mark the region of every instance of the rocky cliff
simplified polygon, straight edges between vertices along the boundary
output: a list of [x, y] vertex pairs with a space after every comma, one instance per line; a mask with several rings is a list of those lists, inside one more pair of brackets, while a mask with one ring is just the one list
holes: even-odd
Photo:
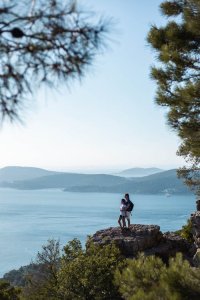
[[196, 201], [197, 207], [197, 211], [192, 214], [191, 213], [191, 218], [190, 218], [192, 226], [192, 234], [194, 239], [194, 243], [196, 248], [196, 252], [194, 256], [194, 263], [196, 266], [200, 266], [200, 200], [198, 200]]
[[89, 246], [90, 240], [96, 244], [103, 245], [113, 243], [118, 247], [123, 255], [127, 257], [135, 257], [139, 252], [143, 252], [147, 255], [156, 255], [160, 257], [166, 262], [170, 256], [174, 256], [177, 252], [181, 252], [185, 258], [189, 260], [192, 265], [199, 265], [200, 259], [200, 199], [197, 202], [197, 211], [191, 215], [192, 233], [195, 243], [190, 242], [184, 238], [174, 232], [170, 232], [162, 233], [158, 225], [145, 225], [137, 224], [131, 225], [130, 229], [122, 229], [119, 227], [112, 227], [102, 230], [96, 232], [90, 239], [87, 246]]
[[197, 205], [197, 211], [192, 214], [191, 215], [192, 231], [193, 236], [195, 244], [197, 248], [200, 248], [200, 200], [198, 200], [196, 201]]
[[191, 262], [196, 249], [193, 244], [188, 242], [187, 240], [176, 234], [171, 232], [163, 233], [160, 231], [160, 227], [157, 225], [148, 225], [134, 224], [128, 229], [122, 229], [119, 227], [111, 227], [107, 229], [98, 231], [91, 237], [90, 241], [94, 242], [95, 244], [104, 245], [111, 243], [114, 243], [120, 250], [122, 254], [126, 257], [132, 258], [136, 256], [139, 252], [143, 252], [147, 255], [156, 255], [160, 257], [166, 262], [170, 256], [174, 256], [178, 252], [182, 252], [184, 257]]
[[137, 253], [153, 247], [159, 243], [162, 238], [162, 234], [160, 231], [160, 227], [156, 225], [146, 225], [134, 224], [128, 229], [126, 228], [122, 229], [119, 227], [111, 227], [107, 229], [98, 231], [91, 238], [94, 243], [102, 245], [108, 244], [114, 242], [120, 249], [123, 254], [128, 257], [136, 255]]

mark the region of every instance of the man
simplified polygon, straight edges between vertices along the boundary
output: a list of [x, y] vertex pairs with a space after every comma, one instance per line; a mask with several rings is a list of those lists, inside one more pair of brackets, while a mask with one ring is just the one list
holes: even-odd
[[128, 224], [128, 229], [130, 226], [130, 220], [131, 212], [133, 209], [133, 207], [134, 205], [130, 199], [129, 194], [127, 193], [125, 194], [126, 208], [126, 217]]

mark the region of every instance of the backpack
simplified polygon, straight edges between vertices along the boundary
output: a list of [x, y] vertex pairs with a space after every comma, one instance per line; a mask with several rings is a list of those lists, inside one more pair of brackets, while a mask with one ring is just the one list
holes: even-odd
[[132, 211], [134, 206], [133, 202], [130, 200], [128, 202], [129, 207], [128, 207], [127, 211]]

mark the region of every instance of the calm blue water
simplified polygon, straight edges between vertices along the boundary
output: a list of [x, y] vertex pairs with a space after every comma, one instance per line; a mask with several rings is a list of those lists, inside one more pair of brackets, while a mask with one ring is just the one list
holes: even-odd
[[[0, 189], [0, 276], [10, 270], [30, 263], [31, 259], [34, 259], [41, 246], [46, 243], [49, 238], [60, 239], [62, 245], [77, 236], [84, 244], [87, 235], [93, 234], [96, 231], [111, 226], [117, 226], [117, 220], [119, 213], [119, 208], [120, 200], [123, 195], [118, 194], [78, 193], [69, 193], [58, 190], [47, 190], [25, 191], [6, 189]], [[131, 197], [135, 205], [132, 220], [133, 223], [149, 224], [156, 224], [160, 225], [162, 231], [175, 230], [179, 229], [185, 223], [191, 212], [195, 210], [195, 196], [170, 196], [172, 197], [149, 195], [136, 195]]]

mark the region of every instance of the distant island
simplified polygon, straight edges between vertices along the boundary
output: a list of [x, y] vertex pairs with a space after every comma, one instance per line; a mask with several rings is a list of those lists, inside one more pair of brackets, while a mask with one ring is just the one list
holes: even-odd
[[115, 175], [126, 177], [142, 177], [158, 173], [163, 172], [164, 170], [157, 168], [129, 168], [131, 169], [127, 169], [120, 172]]
[[[141, 177], [127, 177], [127, 172], [131, 171], [133, 175], [134, 169], [122, 171], [121, 176], [104, 174], [84, 174], [50, 171], [38, 168], [28, 167], [7, 167], [0, 169], [0, 188], [10, 188], [28, 190], [41, 189], [58, 188], [64, 191], [75, 192], [87, 192], [110, 193], [123, 193], [127, 191], [130, 193], [141, 194], [164, 194], [168, 195], [175, 194], [188, 194], [192, 192], [183, 184], [182, 180], [178, 179], [176, 173], [176, 169], [165, 171], [157, 172], [157, 168], [140, 169], [141, 173], [142, 171], [147, 174], [151, 169], [154, 174]], [[138, 172], [138, 167], [136, 171]]]

